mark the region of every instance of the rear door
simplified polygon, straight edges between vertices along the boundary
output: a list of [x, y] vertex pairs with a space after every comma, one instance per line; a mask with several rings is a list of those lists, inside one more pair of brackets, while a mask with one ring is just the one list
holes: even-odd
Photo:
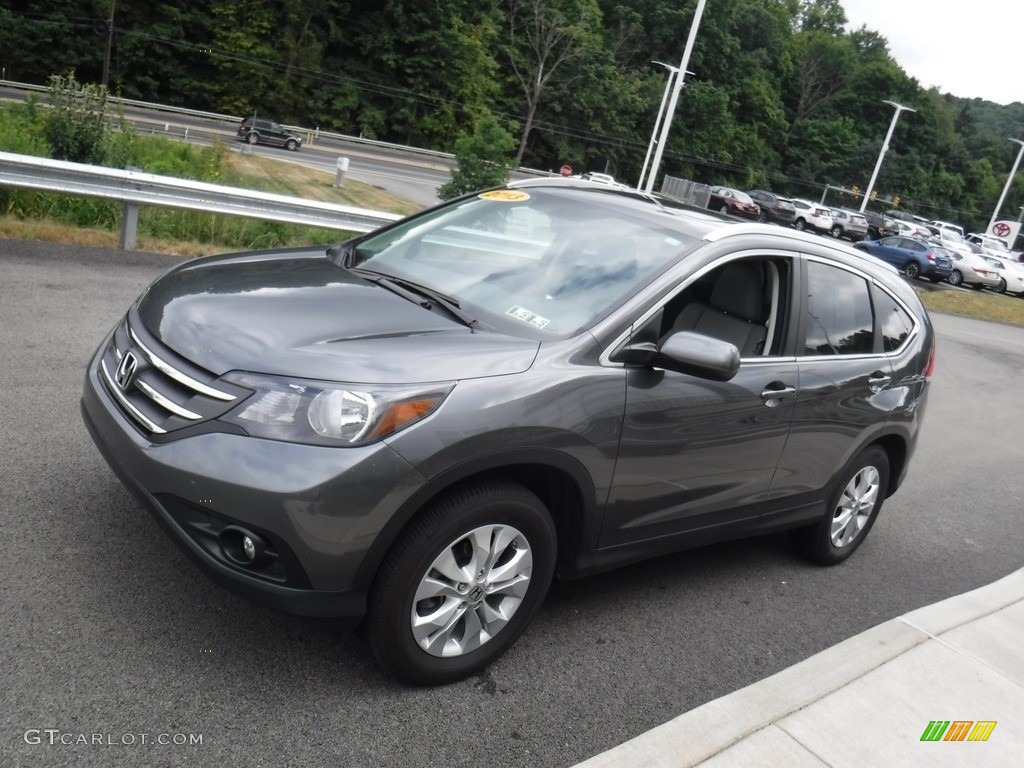
[[798, 329], [799, 392], [795, 401], [792, 429], [774, 479], [768, 513], [777, 518], [798, 518], [822, 513], [821, 500], [833, 476], [875, 435], [881, 434], [890, 416], [907, 398], [894, 378], [890, 352], [903, 344], [913, 326], [909, 314], [862, 272], [831, 260], [808, 257], [804, 262], [805, 300]]

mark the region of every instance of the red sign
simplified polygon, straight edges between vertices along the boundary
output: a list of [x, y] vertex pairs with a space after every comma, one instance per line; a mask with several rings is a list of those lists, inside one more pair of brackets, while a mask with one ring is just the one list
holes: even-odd
[[997, 222], [993, 227], [993, 232], [997, 237], [1004, 238], [1009, 235], [1011, 230], [1010, 226], [1003, 222]]
[[572, 168], [567, 163], [560, 168], [560, 175], [563, 177], [570, 177], [572, 173]]

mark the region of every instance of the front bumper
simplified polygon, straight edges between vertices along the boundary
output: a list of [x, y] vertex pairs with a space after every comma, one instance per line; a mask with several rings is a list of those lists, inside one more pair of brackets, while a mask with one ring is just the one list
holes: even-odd
[[[363, 567], [368, 551], [397, 508], [423, 484], [423, 478], [383, 442], [358, 448], [337, 448], [293, 444], [213, 431], [155, 444], [125, 415], [106, 389], [98, 367], [105, 341], [88, 368], [81, 403], [83, 418], [94, 442], [119, 479], [144, 505], [183, 550], [215, 581], [255, 602], [292, 614], [357, 618], [363, 614], [373, 574]], [[274, 553], [273, 566], [255, 569], [232, 558], [222, 545], [222, 534], [228, 526], [239, 526], [269, 541]]]

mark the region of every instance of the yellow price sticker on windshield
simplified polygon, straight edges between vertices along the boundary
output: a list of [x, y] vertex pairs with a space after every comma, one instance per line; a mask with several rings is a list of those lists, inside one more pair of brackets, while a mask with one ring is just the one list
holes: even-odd
[[492, 190], [481, 193], [477, 196], [482, 199], [506, 202], [518, 202], [528, 200], [530, 196], [526, 193], [518, 190], [509, 190]]

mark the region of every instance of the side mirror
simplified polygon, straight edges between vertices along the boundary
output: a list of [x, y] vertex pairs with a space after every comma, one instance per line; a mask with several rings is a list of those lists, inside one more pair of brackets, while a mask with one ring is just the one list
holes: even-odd
[[736, 346], [724, 341], [689, 331], [681, 331], [671, 335], [661, 344], [653, 364], [672, 371], [717, 381], [727, 381], [733, 378], [739, 370], [740, 354]]

